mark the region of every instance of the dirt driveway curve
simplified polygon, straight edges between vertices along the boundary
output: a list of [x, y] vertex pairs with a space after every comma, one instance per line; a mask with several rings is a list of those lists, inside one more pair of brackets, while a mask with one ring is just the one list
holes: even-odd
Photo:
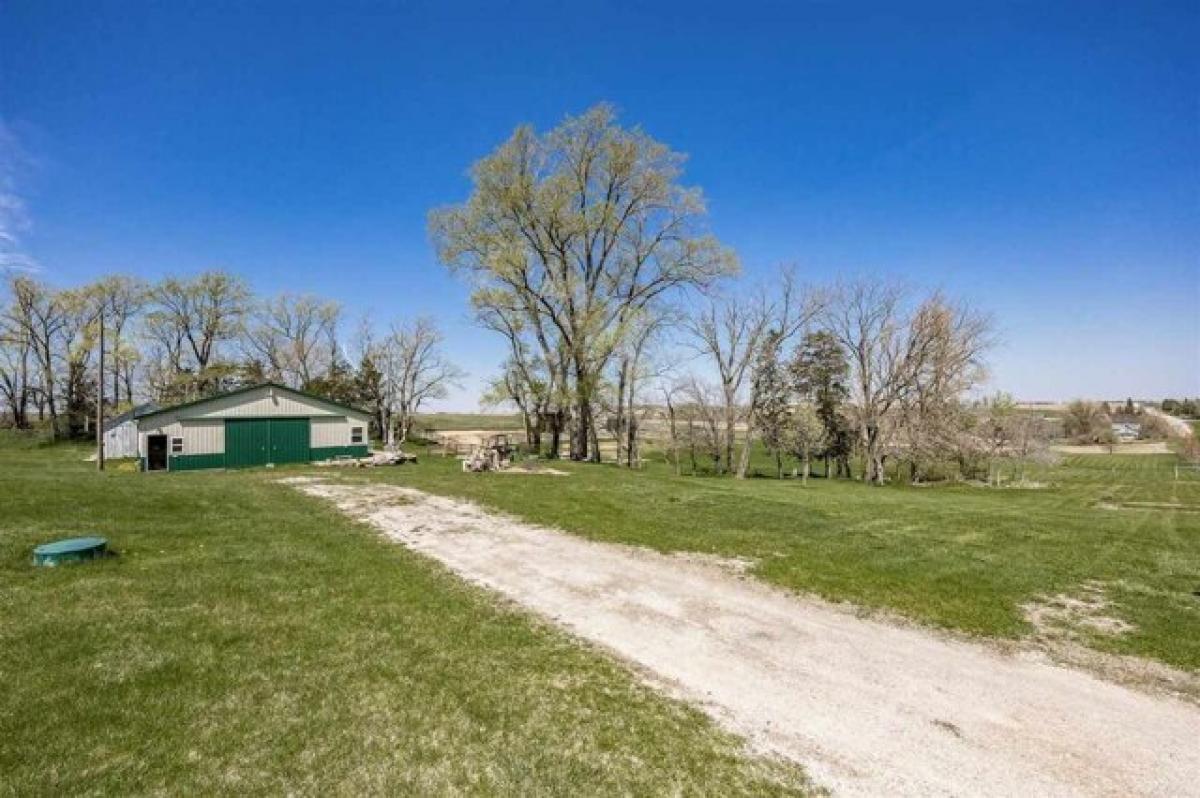
[[438, 560], [463, 577], [494, 590], [637, 665], [653, 683], [701, 707], [724, 726], [747, 737], [755, 747], [801, 762], [817, 782], [839, 795], [1148, 795], [1173, 796], [1200, 795], [1200, 707], [1172, 698], [1155, 696], [1035, 659], [1006, 655], [985, 646], [946, 638], [927, 631], [859, 618], [842, 609], [788, 595], [720, 567], [632, 548], [591, 542], [487, 512], [471, 504], [391, 486], [365, 486], [299, 478], [290, 480], [298, 489], [330, 500], [395, 540]]

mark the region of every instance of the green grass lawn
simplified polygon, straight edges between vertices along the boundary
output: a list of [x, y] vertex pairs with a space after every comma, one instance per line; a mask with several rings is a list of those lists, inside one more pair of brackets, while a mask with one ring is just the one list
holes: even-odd
[[[18, 447], [9, 442], [0, 457], [0, 794], [297, 794], [528, 795], [795, 794], [806, 789], [801, 772], [789, 766], [744, 756], [741, 741], [717, 731], [704, 716], [640, 685], [622, 666], [516, 611], [316, 501], [275, 483], [279, 470], [143, 475], [119, 470], [97, 475], [77, 447]], [[31, 548], [45, 540], [84, 533], [106, 535], [120, 556], [90, 564], [36, 570], [30, 566]], [[423, 466], [407, 475], [446, 473]]]
[[[782, 764], [746, 757], [738, 740], [716, 730], [704, 717], [641, 686], [622, 667], [336, 513], [329, 506], [274, 483], [283, 470], [142, 475], [119, 469], [96, 475], [78, 447], [21, 445], [0, 441], [0, 794], [128, 793], [685, 794], [766, 794], [804, 791], [803, 774]], [[1104, 583], [1116, 615], [1137, 627], [1127, 635], [1090, 637], [1091, 645], [1200, 671], [1200, 476], [1187, 470], [1175, 481], [1173, 456], [1078, 456], [1033, 477], [1049, 486], [1035, 491], [964, 486], [871, 488], [852, 482], [674, 477], [661, 462], [635, 473], [607, 465], [555, 464], [570, 476], [462, 474], [454, 458], [425, 457], [415, 466], [351, 472], [344, 478], [389, 481], [465, 498], [598, 540], [755, 559], [754, 575], [769, 582], [975, 634], [1015, 639], [1029, 632], [1019, 607], [1041, 595], [1074, 592], [1090, 580]], [[31, 548], [41, 541], [85, 532], [107, 536], [120, 555], [102, 562], [49, 570], [30, 567]]]
[[1016, 639], [1030, 632], [1020, 606], [1040, 596], [1074, 592], [1092, 579], [1103, 583], [1113, 604], [1109, 611], [1137, 628], [1120, 636], [1091, 635], [1087, 642], [1101, 649], [1150, 657], [1187, 670], [1200, 670], [1200, 503], [1200, 475], [1189, 471], [1174, 479], [1174, 456], [1089, 455], [1070, 458], [1054, 468], [1030, 476], [1047, 484], [1046, 489], [999, 489], [967, 486], [873, 488], [849, 481], [813, 479], [806, 489], [795, 480], [674, 477], [661, 462], [637, 473], [610, 466], [562, 463], [570, 477], [461, 474], [457, 460], [431, 457], [412, 468], [371, 471], [366, 478], [394, 481], [448, 495], [461, 496], [593, 539], [640, 545], [663, 551], [694, 551], [755, 559], [754, 575], [778, 585], [868, 607], [896, 611], [917, 621], [974, 634]]

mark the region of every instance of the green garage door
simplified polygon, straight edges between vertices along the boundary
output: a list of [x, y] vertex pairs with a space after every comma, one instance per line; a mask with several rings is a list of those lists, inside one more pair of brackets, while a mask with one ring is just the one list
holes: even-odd
[[267, 464], [269, 460], [269, 420], [257, 419], [227, 419], [225, 423], [225, 455], [226, 467], [232, 468]]
[[310, 460], [310, 423], [308, 418], [290, 418], [286, 419], [226, 419], [225, 432], [226, 467], [233, 468], [277, 463], [306, 462]]
[[269, 421], [270, 426], [269, 430], [271, 458], [270, 462], [278, 464], [310, 461], [310, 422], [308, 418], [291, 418], [289, 419], [273, 419]]

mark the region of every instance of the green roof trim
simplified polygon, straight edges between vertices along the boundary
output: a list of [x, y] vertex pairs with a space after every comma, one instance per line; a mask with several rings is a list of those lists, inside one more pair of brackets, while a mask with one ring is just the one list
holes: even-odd
[[315, 394], [297, 389], [276, 382], [263, 382], [200, 398], [168, 407], [164, 407], [142, 415], [136, 419], [140, 422], [149, 418], [218, 400], [265, 388], [273, 388], [335, 407], [368, 416], [372, 415], [369, 411]]

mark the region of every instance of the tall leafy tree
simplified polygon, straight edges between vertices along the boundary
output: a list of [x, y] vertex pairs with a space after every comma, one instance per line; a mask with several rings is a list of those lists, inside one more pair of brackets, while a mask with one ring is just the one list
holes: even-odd
[[166, 383], [185, 396], [207, 393], [220, 387], [228, 369], [216, 369], [223, 350], [240, 340], [250, 306], [250, 291], [242, 278], [224, 271], [209, 271], [190, 279], [169, 278], [154, 286], [149, 295], [150, 310], [147, 319], [151, 334], [162, 346], [168, 357]]
[[700, 190], [680, 185], [683, 157], [638, 129], [621, 128], [610, 105], [599, 105], [541, 135], [526, 125], [471, 169], [474, 188], [466, 203], [432, 212], [429, 222], [440, 260], [450, 268], [470, 275], [477, 289], [502, 292], [511, 306], [519, 308], [541, 343], [546, 363], [558, 363], [559, 352], [574, 406], [571, 456], [580, 459], [599, 456], [591, 449], [593, 400], [603, 371], [634, 319], [672, 289], [706, 284], [737, 269], [734, 255], [701, 227], [706, 208]]

